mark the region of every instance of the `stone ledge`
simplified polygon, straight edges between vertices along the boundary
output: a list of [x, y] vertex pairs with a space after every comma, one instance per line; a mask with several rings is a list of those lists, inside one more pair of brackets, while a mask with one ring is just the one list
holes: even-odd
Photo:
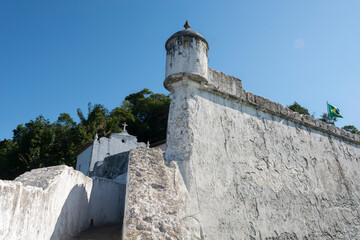
[[200, 75], [195, 73], [189, 73], [181, 72], [183, 73], [179, 73], [173, 74], [169, 76], [165, 79], [163, 84], [166, 89], [170, 91], [173, 89], [171, 87], [174, 83], [179, 82], [180, 82], [185, 78], [200, 84], [208, 82], [207, 79]]
[[55, 182], [58, 177], [66, 171], [75, 170], [71, 167], [69, 167], [65, 165], [59, 165], [57, 166], [48, 167], [42, 168], [34, 169], [23, 174], [17, 177], [14, 181], [16, 182], [20, 182], [25, 186], [31, 186], [40, 188], [44, 190], [46, 189]]
[[345, 140], [356, 144], [360, 144], [360, 136], [349, 132], [345, 130], [324, 122], [320, 120], [316, 119], [309, 115], [305, 115], [294, 112], [288, 108], [283, 106], [280, 104], [242, 89], [240, 93], [238, 92], [234, 95], [224, 91], [210, 84], [205, 85], [199, 85], [199, 89], [201, 89], [219, 96], [226, 98], [228, 98], [261, 111], [277, 116], [293, 122], [325, 133]]

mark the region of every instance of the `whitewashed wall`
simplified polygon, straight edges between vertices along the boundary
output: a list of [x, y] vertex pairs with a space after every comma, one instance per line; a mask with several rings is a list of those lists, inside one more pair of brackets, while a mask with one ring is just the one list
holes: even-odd
[[267, 239], [357, 239], [360, 235], [360, 145], [324, 133], [260, 111], [227, 97], [221, 97], [207, 91], [200, 90], [188, 83], [183, 82], [174, 88], [170, 111], [168, 127], [166, 161], [176, 160], [187, 188], [189, 199], [182, 203], [182, 207], [179, 213], [184, 237], [188, 239]]
[[47, 240], [68, 239], [90, 226], [92, 219], [94, 226], [98, 226], [108, 223], [118, 223], [122, 221], [123, 215], [123, 206], [125, 190], [125, 185], [117, 183], [111, 180], [96, 178], [92, 179], [85, 176], [72, 168], [64, 166], [53, 167], [37, 169], [22, 175], [14, 181], [0, 181], [0, 239], [23, 240]]
[[89, 173], [90, 164], [90, 160], [92, 155], [93, 145], [91, 145], [87, 148], [77, 156], [76, 170], [80, 171], [86, 175], [90, 174]]

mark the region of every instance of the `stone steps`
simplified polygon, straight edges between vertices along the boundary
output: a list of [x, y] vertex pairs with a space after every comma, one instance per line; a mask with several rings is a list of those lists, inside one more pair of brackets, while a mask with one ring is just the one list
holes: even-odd
[[83, 231], [78, 235], [77, 236], [72, 238], [71, 240], [121, 240], [122, 238], [122, 226], [118, 224], [114, 225], [109, 225], [98, 227], [93, 227]]

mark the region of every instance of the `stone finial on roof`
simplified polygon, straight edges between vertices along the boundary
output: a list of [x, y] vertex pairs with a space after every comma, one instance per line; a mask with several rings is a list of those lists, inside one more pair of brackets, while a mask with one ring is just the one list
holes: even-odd
[[184, 28], [187, 29], [189, 29], [191, 27], [187, 19], [185, 25], [184, 23]]

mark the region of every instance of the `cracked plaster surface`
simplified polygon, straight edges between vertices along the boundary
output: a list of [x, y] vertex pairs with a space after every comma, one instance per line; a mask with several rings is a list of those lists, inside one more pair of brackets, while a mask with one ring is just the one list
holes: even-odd
[[184, 237], [190, 239], [192, 233], [206, 239], [356, 239], [360, 234], [359, 192], [360, 188], [360, 146], [356, 144], [269, 114], [234, 101], [191, 87], [183, 86], [174, 90], [169, 119], [167, 161], [176, 160], [187, 189], [189, 197], [183, 199], [183, 206], [179, 206]]

